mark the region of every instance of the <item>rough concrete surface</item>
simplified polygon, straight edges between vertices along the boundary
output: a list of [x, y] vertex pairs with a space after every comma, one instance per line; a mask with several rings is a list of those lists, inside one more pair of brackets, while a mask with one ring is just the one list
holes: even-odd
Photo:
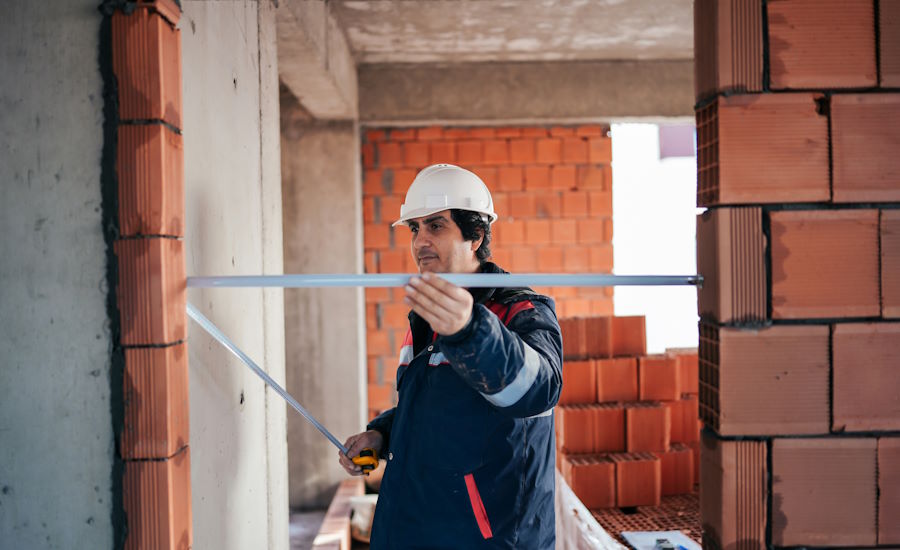
[[366, 124], [399, 124], [415, 122], [452, 123], [575, 123], [641, 117], [693, 117], [693, 64], [690, 60], [652, 61], [595, 61], [504, 63], [414, 64], [386, 64], [360, 65], [359, 72], [360, 100], [360, 121]]
[[[280, 273], [282, 253], [277, 101], [279, 91], [274, 77], [274, 19], [267, 2], [246, 1], [222, 2], [188, 1], [182, 17], [186, 208], [186, 262], [188, 275], [212, 275]], [[189, 329], [193, 521], [195, 548], [238, 549], [251, 548], [288, 549], [285, 412], [281, 398], [266, 390], [263, 382], [192, 322]], [[284, 381], [283, 322], [280, 293], [253, 289], [190, 290], [187, 298], [276, 380]]]
[[98, 64], [101, 16], [95, 0], [56, 0], [49, 2], [6, 2], [0, 20], [0, 156], [0, 358], [0, 547], [9, 548], [107, 548], [112, 546], [111, 489], [114, 446], [111, 420], [109, 371], [111, 338], [107, 321], [106, 247], [101, 230], [101, 150], [103, 143], [102, 83]]
[[[362, 199], [359, 156], [359, 131], [354, 123], [308, 124], [285, 122], [282, 133], [282, 154], [285, 273], [362, 273]], [[285, 291], [285, 319], [288, 390], [341, 441], [365, 428], [366, 383], [363, 291], [359, 288], [348, 289], [290, 289]], [[307, 509], [327, 506], [338, 484], [347, 477], [337, 460], [337, 450], [298, 414], [288, 416], [290, 503], [292, 508]], [[282, 118], [287, 121], [294, 119], [290, 106], [282, 104]]]
[[355, 56], [362, 63], [460, 62], [613, 59], [691, 59], [693, 49], [693, 12], [690, 0], [432, 0], [337, 0], [333, 2], [335, 13], [345, 31]]

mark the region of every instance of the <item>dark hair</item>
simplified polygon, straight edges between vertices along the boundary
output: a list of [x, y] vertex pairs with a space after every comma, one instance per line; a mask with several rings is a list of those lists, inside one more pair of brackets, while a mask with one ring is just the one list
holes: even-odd
[[464, 240], [467, 241], [475, 241], [483, 236], [483, 240], [478, 248], [475, 252], [477, 258], [482, 265], [491, 255], [490, 247], [491, 235], [491, 230], [489, 222], [485, 220], [482, 214], [472, 211], [456, 209], [451, 209], [451, 218], [460, 229]]

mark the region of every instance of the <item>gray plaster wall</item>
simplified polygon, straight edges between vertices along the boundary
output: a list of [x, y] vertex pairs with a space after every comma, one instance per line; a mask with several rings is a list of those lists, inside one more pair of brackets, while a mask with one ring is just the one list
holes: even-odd
[[[362, 273], [362, 201], [358, 125], [353, 122], [304, 122], [296, 102], [282, 102], [282, 158], [285, 273]], [[285, 319], [288, 390], [341, 441], [364, 429], [367, 406], [365, 360], [364, 299], [361, 287], [331, 289], [290, 289], [285, 291]], [[292, 508], [309, 509], [327, 506], [338, 484], [347, 475], [338, 464], [336, 449], [299, 415], [291, 413], [288, 418], [290, 501]]]
[[0, 29], [0, 183], [0, 448], [0, 545], [4, 548], [111, 548], [114, 541], [111, 514], [114, 445], [110, 403], [110, 360], [111, 338], [107, 320], [106, 247], [101, 230], [101, 151], [103, 144], [102, 82], [98, 64], [101, 19], [96, 0], [54, 0], [47, 2], [5, 1]]
[[[186, 2], [181, 20], [183, 57], [185, 178], [186, 192], [186, 262], [188, 275], [277, 274], [283, 272], [277, 64], [274, 7], [270, 1]], [[249, 370], [195, 324], [189, 324], [190, 430], [194, 541], [195, 548], [236, 549], [257, 548], [288, 549], [287, 451], [284, 401]], [[275, 379], [284, 382], [284, 320], [283, 293], [277, 290], [247, 289], [190, 289], [187, 298]]]

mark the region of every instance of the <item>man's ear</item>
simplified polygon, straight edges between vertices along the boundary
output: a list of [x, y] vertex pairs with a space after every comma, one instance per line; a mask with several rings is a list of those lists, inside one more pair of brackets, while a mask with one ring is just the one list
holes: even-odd
[[471, 250], [474, 252], [478, 250], [478, 249], [481, 245], [484, 239], [484, 234], [482, 231], [478, 231], [480, 236], [472, 241]]

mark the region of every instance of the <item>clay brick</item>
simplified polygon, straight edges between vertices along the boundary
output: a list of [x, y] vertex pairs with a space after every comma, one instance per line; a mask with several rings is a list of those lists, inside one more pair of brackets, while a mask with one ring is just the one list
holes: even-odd
[[766, 241], [763, 231], [762, 208], [724, 208], [710, 209], [697, 217], [697, 270], [704, 278], [703, 286], [697, 290], [698, 300], [698, 310], [701, 317], [724, 323], [758, 323], [767, 319], [766, 286]]
[[385, 170], [385, 173], [391, 174], [390, 183], [387, 194], [402, 194], [404, 195], [419, 171], [412, 169], [394, 169], [392, 170]]
[[699, 418], [699, 400], [697, 395], [687, 394], [683, 394], [681, 402], [682, 409], [681, 414], [683, 425], [681, 432], [682, 440], [677, 442], [688, 444], [699, 443], [702, 424]]
[[881, 210], [880, 215], [880, 249], [882, 316], [886, 318], [900, 318], [900, 210]]
[[668, 451], [670, 444], [671, 420], [669, 408], [657, 402], [630, 403], [625, 409], [626, 427], [626, 451], [632, 452]]
[[504, 217], [511, 216], [510, 201], [510, 193], [492, 192], [492, 197], [495, 211], [500, 216]]
[[[497, 244], [505, 246], [526, 244], [526, 222], [522, 221], [497, 221], [492, 226], [492, 231], [494, 234], [494, 240]], [[530, 241], [529, 244], [535, 244]]]
[[523, 165], [535, 163], [536, 151], [535, 141], [532, 139], [512, 139], [509, 143], [509, 159], [510, 163]]
[[659, 506], [661, 499], [661, 461], [651, 453], [635, 453], [623, 454], [611, 454], [609, 458], [616, 464], [617, 507], [650, 506]]
[[180, 129], [182, 125], [181, 33], [159, 14], [141, 9], [127, 15], [117, 10], [112, 16], [113, 68], [117, 83], [119, 116], [121, 120], [162, 120]]
[[386, 356], [390, 355], [396, 352], [393, 346], [387, 330], [374, 331], [370, 330], [367, 333], [367, 355]]
[[772, 89], [832, 88], [851, 88], [875, 86], [877, 82], [874, 31], [874, 2], [848, 2], [840, 0], [774, 0], [767, 3], [770, 85]]
[[190, 471], [190, 449], [186, 445], [178, 454], [163, 460], [126, 462], [123, 477], [122, 495], [124, 511], [128, 518], [128, 531], [125, 543], [125, 549], [157, 548], [161, 549], [192, 548], [191, 482]]
[[390, 142], [380, 142], [376, 144], [377, 158], [377, 164], [382, 167], [402, 167], [404, 164], [404, 158], [402, 144], [392, 141]]
[[599, 137], [606, 136], [610, 129], [606, 126], [592, 125], [586, 125], [575, 128], [575, 134], [580, 137]]
[[698, 102], [721, 91], [760, 92], [763, 88], [763, 12], [761, 0], [740, 1], [732, 0], [697, 0], [694, 5], [695, 96]]
[[717, 327], [701, 322], [700, 329], [700, 413], [705, 423], [722, 435], [768, 435], [821, 434], [829, 432], [829, 332], [827, 326], [773, 326], [756, 329]]
[[[382, 170], [372, 169], [365, 170], [363, 185], [363, 193], [367, 196], [382, 195], [388, 193], [389, 191], [385, 186], [385, 175]], [[392, 178], [394, 174], [390, 173], [390, 178]]]
[[876, 545], [877, 493], [876, 464], [877, 460], [876, 439], [829, 438], [825, 439], [777, 439], [772, 442], [772, 543], [777, 546], [872, 546]]
[[405, 252], [404, 256], [410, 256], [409, 252], [411, 248], [412, 231], [408, 227], [404, 226], [390, 227], [390, 233], [394, 248]]
[[537, 251], [532, 247], [517, 247], [512, 250], [510, 266], [513, 272], [522, 273], [534, 273], [537, 269]]
[[667, 355], [658, 354], [638, 358], [639, 400], [662, 401], [678, 400], [682, 393], [681, 388], [680, 371], [675, 360]]
[[183, 241], [167, 238], [117, 240], [114, 246], [118, 258], [119, 280], [117, 295], [121, 324], [121, 339], [124, 346], [174, 343], [186, 339], [186, 280]]
[[389, 303], [381, 305], [382, 311], [381, 317], [382, 321], [382, 327], [398, 329], [405, 329], [408, 325], [408, 314], [410, 309], [405, 303]]
[[832, 428], [835, 432], [850, 431], [900, 431], [900, 372], [897, 361], [900, 356], [900, 323], [868, 323], [864, 324], [840, 324], [833, 327], [832, 338], [833, 360], [833, 421]]
[[526, 166], [524, 170], [525, 188], [530, 191], [540, 189], [545, 189], [550, 187], [550, 167], [546, 166]]
[[681, 388], [683, 393], [693, 394], [697, 394], [699, 390], [699, 365], [698, 348], [668, 348], [665, 353], [675, 359], [680, 372]]
[[831, 103], [833, 169], [833, 202], [900, 202], [900, 157], [896, 153], [900, 148], [900, 127], [897, 123], [900, 118], [900, 94], [849, 94], [832, 96]]
[[559, 400], [559, 405], [580, 404], [590, 404], [596, 402], [596, 371], [592, 360], [583, 360], [579, 361], [563, 361], [563, 385]]
[[483, 142], [484, 163], [490, 165], [504, 165], [509, 163], [509, 148], [507, 140], [490, 140]]
[[375, 153], [375, 145], [372, 143], [363, 143], [361, 146], [361, 154], [364, 168], [369, 169], [374, 168], [377, 164]]
[[567, 137], [575, 135], [575, 128], [569, 127], [559, 126], [555, 126], [550, 128], [549, 132], [551, 137]]
[[576, 186], [576, 167], [569, 165], [558, 165], [551, 167], [550, 177], [551, 179], [550, 184], [551, 188], [559, 190], [565, 190], [574, 189]]
[[569, 273], [582, 273], [590, 270], [590, 251], [580, 247], [569, 247], [564, 249], [563, 254], [563, 262], [564, 270]]
[[374, 251], [368, 251], [364, 253], [364, 264], [366, 273], [378, 273], [378, 257], [377, 259], [378, 252]]
[[430, 159], [430, 144], [427, 142], [417, 142], [411, 141], [403, 144], [404, 162], [406, 166], [414, 168], [423, 168], [429, 165]]
[[575, 404], [556, 407], [556, 428], [559, 448], [566, 454], [617, 451], [624, 449], [624, 433], [625, 429], [624, 412], [621, 406], [612, 404], [600, 405]]
[[589, 211], [591, 217], [596, 217], [603, 218], [612, 216], [612, 191], [592, 191], [588, 193]]
[[612, 356], [612, 324], [611, 317], [602, 316], [598, 317], [587, 317], [583, 319], [584, 331], [584, 349], [588, 358], [607, 358]]
[[764, 550], [766, 546], [767, 496], [767, 460], [766, 443], [762, 441], [729, 441], [717, 440], [711, 433], [704, 432], [700, 449], [700, 510], [702, 519], [703, 540], [713, 548], [732, 548], [746, 550]]
[[506, 166], [500, 166], [497, 171], [497, 184], [495, 189], [501, 191], [522, 191], [524, 187], [524, 177], [522, 167]]
[[371, 129], [366, 131], [365, 136], [365, 141], [368, 142], [384, 141], [387, 137], [387, 132], [383, 129]]
[[613, 318], [612, 339], [613, 337], [613, 355], [617, 357], [622, 356], [641, 356], [646, 354], [646, 335], [645, 318], [642, 316], [622, 316]]
[[392, 300], [391, 299], [391, 288], [366, 288], [364, 290], [366, 303], [378, 303]]
[[390, 226], [382, 222], [377, 224], [364, 224], [364, 247], [366, 250], [375, 249], [387, 249], [391, 247], [390, 236]]
[[612, 273], [613, 267], [613, 247], [610, 245], [592, 246], [589, 251], [589, 266], [591, 271], [595, 273]]
[[564, 300], [563, 302], [565, 306], [565, 311], [567, 315], [586, 316], [590, 314], [590, 302], [589, 300], [573, 298]]
[[900, 31], [900, 3], [895, 0], [879, 0], [878, 6], [879, 16], [879, 43], [880, 87], [900, 88]]
[[561, 162], [562, 139], [550, 138], [548, 139], [538, 139], [536, 142], [536, 162], [539, 164], [557, 164]]
[[545, 273], [558, 273], [563, 271], [563, 248], [556, 246], [545, 246], [538, 249], [538, 272]]
[[588, 140], [589, 149], [588, 160], [591, 164], [607, 164], [612, 162], [612, 140], [608, 137], [596, 137]]
[[513, 138], [520, 137], [522, 133], [520, 128], [512, 127], [503, 127], [495, 129], [495, 136], [499, 138]]
[[368, 408], [379, 411], [383, 411], [391, 408], [394, 404], [392, 397], [393, 390], [391, 384], [375, 384], [369, 383], [367, 392], [368, 404]]
[[593, 190], [604, 190], [611, 191], [612, 187], [612, 174], [610, 166], [588, 166], [578, 166], [577, 183], [578, 189]]
[[380, 223], [393, 223], [393, 221], [400, 217], [401, 205], [405, 202], [405, 198], [403, 196], [393, 195], [381, 196], [377, 198]]
[[496, 132], [494, 128], [488, 127], [475, 127], [467, 130], [466, 135], [469, 137], [479, 139], [488, 139], [492, 138], [496, 136]]
[[681, 400], [676, 400], [672, 401], [664, 401], [663, 405], [669, 408], [670, 414], [670, 441], [673, 446], [676, 443], [683, 443], [685, 439], [683, 432], [685, 424], [684, 420], [685, 406], [685, 402]]
[[376, 223], [375, 206], [375, 198], [368, 196], [363, 198], [363, 219], [364, 223]]
[[552, 242], [550, 228], [550, 220], [536, 219], [532, 220], [528, 220], [525, 222], [525, 237], [527, 244], [534, 245], [551, 244]]
[[456, 146], [455, 142], [449, 141], [437, 141], [429, 143], [430, 151], [430, 164], [443, 163], [457, 163]]
[[490, 260], [496, 264], [501, 267], [508, 266], [511, 261], [511, 253], [510, 249], [503, 248], [499, 249], [494, 248], [492, 251], [492, 255]]
[[712, 103], [698, 110], [696, 114], [698, 149], [698, 175], [697, 206], [830, 201], [828, 120], [817, 104], [823, 96], [809, 93], [780, 94], [738, 95], [718, 98]]
[[567, 138], [562, 140], [562, 162], [573, 164], [588, 163], [588, 145], [587, 141], [579, 137]]
[[693, 452], [690, 447], [680, 444], [673, 444], [671, 450], [664, 452], [654, 452], [653, 454], [659, 458], [661, 469], [661, 496], [667, 496], [693, 493], [695, 480], [694, 475]]
[[597, 359], [595, 363], [597, 386], [596, 394], [598, 402], [614, 402], [618, 401], [625, 402], [636, 401], [638, 397], [638, 379], [637, 360], [633, 358], [612, 358], [608, 359]]
[[566, 472], [566, 480], [580, 501], [589, 509], [608, 508], [614, 507], [616, 503], [615, 463], [607, 457], [586, 455], [584, 456], [569, 456], [564, 459], [563, 465]]
[[554, 244], [576, 244], [578, 241], [576, 235], [576, 224], [575, 220], [561, 219], [556, 220], [551, 220], [551, 238]]
[[774, 319], [878, 316], [880, 312], [879, 289], [878, 210], [850, 210], [846, 211], [784, 211], [771, 213], [771, 245], [772, 315]]
[[444, 129], [444, 138], [450, 140], [457, 140], [461, 139], [468, 138], [468, 130], [464, 128], [449, 127]]
[[376, 330], [380, 328], [378, 320], [379, 317], [380, 305], [374, 304], [366, 304], [366, 327], [369, 329], [374, 329]]
[[562, 193], [562, 214], [566, 217], [584, 217], [588, 215], [588, 195], [586, 192], [572, 191]]
[[470, 170], [481, 178], [483, 182], [487, 185], [489, 189], [496, 189], [498, 186], [497, 177], [498, 171], [498, 167], [490, 167], [483, 166], [479, 167], [473, 167], [467, 168]]
[[126, 459], [168, 458], [187, 445], [189, 440], [189, 412], [188, 369], [186, 344], [182, 342], [176, 345], [162, 348], [125, 349], [125, 371], [123, 384], [125, 413], [120, 442], [120, 454]]
[[585, 332], [585, 324], [583, 318], [567, 318], [560, 314], [559, 321], [563, 343], [563, 354], [564, 360], [581, 360], [586, 357]]
[[549, 136], [549, 129], [542, 127], [521, 127], [521, 133], [522, 137], [540, 138]]
[[392, 249], [390, 250], [383, 250], [379, 252], [379, 273], [402, 273], [404, 270], [404, 259], [408, 252], [402, 249]]
[[457, 157], [458, 162], [465, 165], [476, 165], [481, 163], [483, 159], [482, 141], [461, 141], [456, 143]]
[[508, 212], [511, 217], [516, 218], [532, 218], [536, 216], [537, 210], [535, 198], [533, 193], [514, 193], [509, 195], [509, 208]]
[[412, 128], [393, 128], [389, 130], [389, 139], [393, 141], [410, 141], [416, 139], [416, 130]]
[[557, 191], [530, 191], [529, 194], [535, 198], [536, 216], [542, 218], [553, 218], [561, 216], [562, 210], [560, 193]]
[[167, 20], [172, 25], [177, 25], [181, 15], [181, 6], [174, 0], [138, 0], [137, 7], [147, 9], [157, 13]]
[[417, 129], [416, 136], [419, 140], [433, 140], [442, 139], [444, 132], [442, 127], [438, 126], [432, 126], [428, 127], [422, 128]]
[[582, 219], [577, 221], [577, 238], [578, 242], [592, 244], [601, 244], [605, 242], [603, 229], [604, 219]]
[[182, 137], [162, 124], [146, 125], [121, 125], [118, 129], [117, 160], [119, 219], [121, 236], [152, 235], [184, 236], [184, 173]]
[[878, 509], [879, 513], [878, 526], [878, 545], [900, 545], [900, 524], [897, 520], [900, 516], [900, 438], [893, 437], [891, 438], [879, 438], [877, 443], [878, 461], [878, 486], [879, 492]]

